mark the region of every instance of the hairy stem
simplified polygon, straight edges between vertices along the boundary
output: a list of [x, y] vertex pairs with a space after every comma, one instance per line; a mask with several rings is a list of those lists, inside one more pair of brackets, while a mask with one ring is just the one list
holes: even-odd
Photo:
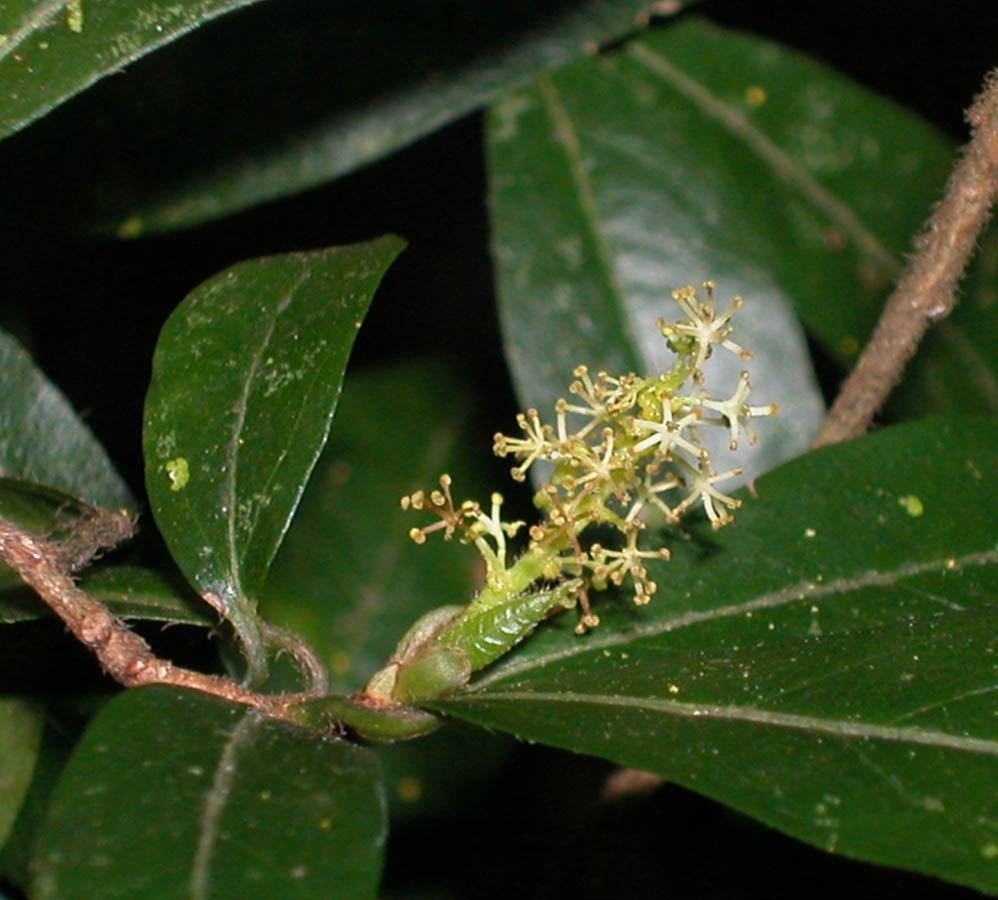
[[966, 114], [973, 133], [950, 177], [943, 198], [915, 243], [916, 249], [886, 305], [878, 325], [832, 407], [813, 446], [817, 447], [863, 435], [893, 388], [899, 383], [905, 368], [931, 324], [948, 316], [957, 302], [956, 289], [979, 236], [989, 218], [998, 192], [998, 69], [985, 78], [984, 87]]
[[0, 518], [0, 559], [37, 593], [82, 644], [92, 651], [107, 674], [125, 687], [155, 684], [166, 684], [198, 690], [260, 709], [269, 715], [287, 718], [286, 709], [290, 702], [299, 702], [303, 697], [259, 694], [245, 689], [231, 679], [208, 675], [176, 666], [169, 661], [156, 656], [144, 639], [132, 631], [125, 622], [113, 614], [100, 602], [78, 587], [66, 568], [63, 549], [58, 542], [52, 542], [26, 532], [4, 518]]

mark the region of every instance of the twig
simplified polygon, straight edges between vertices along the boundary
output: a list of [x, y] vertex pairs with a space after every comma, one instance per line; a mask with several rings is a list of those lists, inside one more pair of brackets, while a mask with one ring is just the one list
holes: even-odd
[[887, 304], [874, 332], [831, 409], [813, 446], [817, 447], [863, 435], [891, 391], [901, 379], [904, 369], [931, 324], [948, 316], [957, 302], [956, 290], [978, 238], [988, 220], [998, 192], [998, 68], [985, 77], [984, 87], [966, 114], [973, 134], [949, 179], [944, 196], [915, 245], [916, 249]]
[[269, 715], [290, 718], [283, 713], [289, 704], [303, 699], [305, 695], [265, 695], [247, 690], [231, 679], [208, 675], [179, 667], [155, 655], [144, 639], [132, 631], [125, 622], [113, 614], [100, 602], [79, 588], [67, 571], [62, 547], [58, 542], [46, 540], [24, 531], [6, 519], [0, 518], [0, 559], [34, 590], [66, 625], [76, 638], [93, 652], [107, 674], [125, 687], [155, 684], [166, 684], [195, 689], [259, 709]]

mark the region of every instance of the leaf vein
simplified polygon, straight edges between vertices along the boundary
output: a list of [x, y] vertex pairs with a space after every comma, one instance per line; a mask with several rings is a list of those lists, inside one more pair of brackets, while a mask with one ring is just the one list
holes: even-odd
[[973, 737], [917, 727], [903, 727], [782, 712], [749, 706], [700, 704], [653, 698], [614, 695], [582, 694], [575, 692], [544, 692], [517, 691], [491, 694], [489, 700], [542, 703], [572, 703], [652, 711], [685, 718], [719, 719], [814, 733], [850, 740], [873, 740], [933, 747], [998, 757], [998, 741]]
[[889, 570], [870, 570], [851, 576], [820, 582], [800, 581], [750, 600], [703, 610], [692, 610], [615, 633], [595, 634], [584, 641], [576, 641], [540, 657], [513, 658], [473, 684], [469, 690], [480, 690], [497, 681], [506, 680], [518, 674], [581, 654], [618, 646], [702, 623], [776, 608], [800, 601], [813, 602], [829, 596], [857, 591], [870, 587], [889, 587], [904, 579], [927, 573], [957, 572], [962, 569], [998, 563], [998, 548], [955, 557], [950, 556], [919, 562], [901, 564]]
[[194, 900], [201, 900], [209, 896], [212, 861], [219, 836], [219, 825], [236, 779], [239, 753], [251, 740], [255, 730], [264, 719], [257, 711], [251, 709], [245, 713], [226, 741], [214, 774], [212, 785], [206, 796], [198, 830], [198, 840], [189, 883], [190, 897]]
[[878, 264], [891, 279], [901, 270], [897, 259], [865, 225], [847, 204], [837, 198], [765, 134], [761, 131], [738, 109], [725, 102], [672, 64], [665, 56], [650, 49], [640, 42], [633, 42], [626, 47], [630, 58], [664, 80], [708, 116], [736, 137], [740, 139], [766, 163], [778, 178], [799, 191], [804, 197], [853, 238], [859, 248]]
[[[241, 568], [238, 549], [237, 527], [238, 515], [237, 495], [239, 448], [248, 413], [249, 401], [263, 359], [275, 331], [278, 319], [291, 303], [297, 290], [309, 277], [308, 268], [304, 265], [293, 285], [286, 291], [285, 295], [273, 310], [261, 342], [252, 355], [249, 371], [244, 381], [239, 399], [235, 407], [236, 419], [232, 431], [226, 456], [228, 467], [225, 489], [227, 508], [227, 538], [230, 573], [238, 596], [244, 596], [241, 580]], [[251, 535], [253, 529], [247, 529]]]
[[562, 147], [573, 179], [578, 189], [578, 195], [583, 217], [595, 248], [598, 265], [603, 274], [603, 281], [614, 300], [612, 306], [617, 315], [618, 327], [621, 333], [627, 337], [626, 344], [631, 347], [639, 345], [629, 317], [623, 313], [625, 306], [625, 290], [616, 275], [613, 262], [614, 254], [603, 233], [600, 214], [591, 178], [584, 164], [579, 140], [574, 126], [550, 79], [545, 77], [538, 80], [538, 87], [543, 103], [554, 126], [555, 138]]

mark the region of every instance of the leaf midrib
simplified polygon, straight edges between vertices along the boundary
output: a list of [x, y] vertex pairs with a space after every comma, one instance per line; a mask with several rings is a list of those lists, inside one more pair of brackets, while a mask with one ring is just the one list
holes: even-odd
[[[278, 320], [291, 304], [297, 291], [309, 276], [307, 266], [300, 271], [296, 280], [286, 291], [280, 303], [274, 308], [262, 339], [252, 357], [250, 369], [244, 381], [239, 400], [235, 407], [236, 417], [226, 455], [227, 469], [225, 485], [225, 495], [227, 507], [226, 538], [229, 561], [230, 578], [238, 596], [245, 596], [242, 581], [242, 562], [236, 526], [238, 515], [238, 467], [240, 444], [247, 418], [250, 397], [254, 389], [262, 361], [275, 331]], [[248, 527], [247, 544], [251, 543], [255, 526]]]
[[847, 203], [834, 196], [808, 172], [758, 128], [738, 109], [727, 103], [671, 63], [664, 55], [649, 48], [644, 42], [636, 41], [627, 46], [627, 55], [690, 102], [705, 115], [740, 140], [760, 158], [779, 180], [791, 186], [849, 235], [864, 252], [879, 265], [891, 279], [901, 270], [898, 260], [860, 220]]
[[210, 895], [211, 881], [211, 870], [220, 833], [219, 826], [233, 788], [238, 772], [238, 753], [252, 742], [258, 728], [264, 720], [256, 710], [249, 710], [242, 717], [225, 742], [216, 767], [211, 787], [206, 795], [198, 828], [197, 848], [192, 862], [189, 883], [189, 889], [191, 900], [202, 900]]
[[[614, 253], [607, 239], [592, 180], [583, 162], [581, 146], [576, 129], [559, 95], [559, 91], [549, 77], [543, 77], [537, 81], [537, 88], [546, 112], [552, 123], [555, 139], [560, 145], [565, 156], [568, 169], [576, 186], [578, 200], [589, 235], [596, 250], [596, 255], [604, 286], [613, 299], [612, 309], [616, 313], [618, 332], [626, 338], [625, 344], [628, 348], [637, 346], [638, 342], [633, 331], [633, 324], [626, 311], [626, 290], [617, 276], [614, 266]], [[639, 371], [638, 361], [633, 355], [629, 362], [629, 369]]]
[[[998, 740], [970, 737], [916, 726], [904, 727], [841, 719], [831, 719], [739, 705], [716, 705], [623, 695], [584, 694], [569, 691], [561, 692], [510, 691], [489, 693], [485, 698], [488, 702], [574, 704], [633, 709], [679, 717], [721, 720], [767, 726], [853, 740], [870, 740], [935, 747], [958, 751], [998, 757]], [[466, 702], [473, 703], [475, 699], [469, 698]], [[462, 703], [460, 697], [454, 703]]]
[[[922, 562], [904, 563], [888, 570], [868, 570], [857, 575], [819, 582], [799, 581], [782, 588], [745, 601], [704, 610], [687, 611], [665, 620], [658, 620], [622, 631], [592, 634], [582, 641], [562, 647], [544, 655], [515, 659], [502, 665], [475, 682], [468, 689], [469, 695], [481, 691], [493, 683], [506, 680], [535, 669], [598, 650], [630, 644], [638, 640], [725, 618], [740, 617], [763, 610], [770, 610], [805, 600], [811, 602], [830, 596], [848, 593], [872, 587], [890, 587], [904, 579], [928, 573], [952, 573], [957, 570], [998, 563], [998, 548], [956, 556], [949, 555]], [[489, 698], [498, 695], [490, 691]]]

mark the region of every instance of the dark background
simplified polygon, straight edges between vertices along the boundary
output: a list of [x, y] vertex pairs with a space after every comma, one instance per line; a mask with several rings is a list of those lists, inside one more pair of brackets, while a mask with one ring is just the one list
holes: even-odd
[[[441, 354], [452, 357], [506, 415], [514, 408], [500, 347], [493, 302], [480, 116], [471, 115], [398, 154], [320, 189], [178, 234], [123, 243], [86, 230], [106, 197], [95, 197], [94, 184], [106, 186], [115, 169], [104, 156], [107, 110], [136, 103], [136, 91], [184, 68], [194, 41], [211, 42], [254, 25], [254, 7], [218, 22], [105, 81], [0, 147], [0, 181], [3, 185], [0, 323], [14, 331], [87, 418], [137, 492], [141, 489], [141, 407], [157, 330], [178, 301], [203, 279], [238, 260], [264, 254], [351, 242], [394, 230], [411, 244], [387, 278], [356, 344], [354, 366], [410, 355]], [[393, 835], [386, 886], [389, 896], [412, 896], [411, 885], [423, 884], [428, 898], [438, 886], [460, 897], [785, 898], [957, 898], [977, 895], [927, 879], [824, 855], [676, 787], [666, 786], [648, 795], [608, 802], [599, 799], [609, 765], [548, 750], [520, 747], [501, 781], [475, 797], [470, 821], [446, 818], [404, 826]], [[998, 3], [925, 0], [853, 3], [790, 0], [704, 2], [693, 10], [729, 27], [749, 30], [801, 49], [925, 116], [959, 142], [966, 134], [961, 114], [998, 58]], [[134, 136], [138, 164], [156, 168], [156, 134]], [[145, 116], [163, 116], [151, 100]]]

